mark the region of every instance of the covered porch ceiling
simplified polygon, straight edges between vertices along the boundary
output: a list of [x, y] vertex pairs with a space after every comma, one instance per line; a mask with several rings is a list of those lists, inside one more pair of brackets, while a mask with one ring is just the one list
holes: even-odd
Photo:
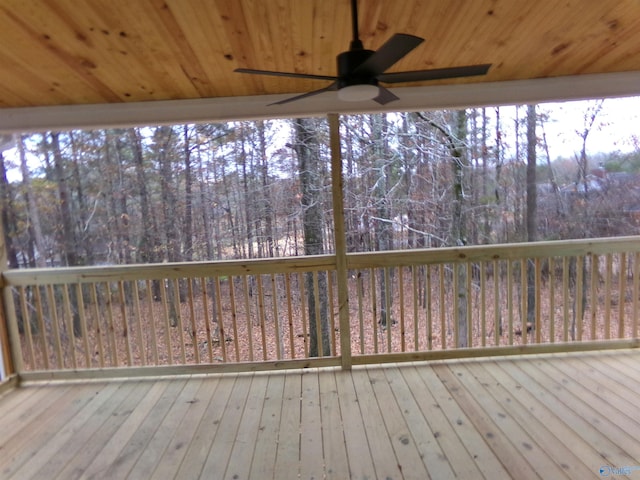
[[442, 68], [475, 64], [493, 64], [486, 76], [398, 85], [391, 90], [401, 99], [383, 106], [371, 101], [348, 103], [339, 101], [334, 91], [284, 105], [266, 106], [289, 95], [326, 87], [326, 81], [248, 75], [233, 72], [237, 67], [328, 75], [336, 75], [336, 55], [348, 49], [351, 38], [350, 0], [34, 0], [2, 0], [0, 6], [0, 131], [11, 132], [86, 127], [213, 121], [247, 118], [270, 118], [339, 113], [416, 110], [631, 95], [640, 94], [640, 3], [636, 0], [565, 1], [485, 0], [406, 0], [400, 1], [360, 0], [360, 36], [366, 48], [376, 50], [395, 33], [409, 33], [427, 40], [391, 68], [391, 72]]

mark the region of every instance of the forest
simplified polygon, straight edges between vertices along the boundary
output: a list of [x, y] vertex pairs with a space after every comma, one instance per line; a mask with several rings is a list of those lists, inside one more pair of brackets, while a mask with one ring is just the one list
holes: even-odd
[[[0, 191], [4, 232], [11, 268], [145, 263], [279, 257], [332, 252], [334, 247], [327, 118], [298, 119], [199, 124], [26, 134], [13, 138], [14, 151], [0, 156]], [[571, 126], [583, 147], [570, 158], [553, 157], [545, 127], [553, 119], [539, 106], [517, 106], [515, 118], [505, 116], [501, 107], [460, 110], [348, 116], [341, 117], [341, 128], [347, 246], [352, 252], [627, 235], [636, 234], [640, 215], [640, 150], [630, 153], [606, 152], [591, 158], [586, 147], [603, 101], [592, 101], [584, 114], [584, 124]]]

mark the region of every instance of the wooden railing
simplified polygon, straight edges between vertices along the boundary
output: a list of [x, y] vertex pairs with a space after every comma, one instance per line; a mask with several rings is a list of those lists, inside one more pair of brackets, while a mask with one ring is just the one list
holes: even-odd
[[[246, 370], [375, 362], [611, 347], [637, 345], [640, 292], [640, 237], [347, 254], [345, 270], [339, 272], [335, 255], [220, 262], [93, 267], [6, 271], [3, 276], [5, 307], [13, 362], [17, 372], [46, 377], [55, 372], [116, 372], [121, 367], [135, 368], [140, 372], [172, 372], [187, 365], [190, 371], [211, 371], [216, 364], [223, 370]], [[311, 315], [321, 318], [326, 304], [328, 354], [323, 357], [321, 321], [316, 324], [318, 358], [311, 358]], [[346, 285], [348, 300], [348, 323], [341, 323], [338, 285]]]

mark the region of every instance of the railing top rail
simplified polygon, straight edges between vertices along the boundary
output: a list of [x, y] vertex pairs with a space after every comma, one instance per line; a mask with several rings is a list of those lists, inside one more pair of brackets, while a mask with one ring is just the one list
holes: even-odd
[[15, 286], [87, 283], [119, 281], [153, 280], [160, 279], [213, 277], [218, 276], [235, 276], [261, 274], [272, 274], [330, 270], [335, 268], [335, 255], [315, 255], [313, 256], [287, 257], [264, 259], [249, 259], [225, 261], [141, 264], [77, 267], [45, 268], [37, 269], [16, 269], [3, 272], [2, 277], [5, 285]]
[[526, 258], [544, 258], [568, 256], [581, 256], [593, 254], [601, 255], [609, 253], [626, 252], [640, 252], [640, 236], [629, 236], [625, 237], [565, 240], [537, 242], [526, 242], [514, 244], [501, 244], [423, 249], [348, 254], [348, 268], [353, 269], [377, 267], [407, 266], [419, 264], [434, 264], [468, 262], [476, 262], [498, 260], [514, 260]]
[[[266, 259], [250, 259], [223, 261], [122, 265], [114, 266], [72, 267], [35, 269], [18, 269], [5, 271], [2, 275], [4, 285], [16, 286], [124, 281], [206, 277], [290, 273], [336, 269], [336, 255], [316, 255], [314, 256], [286, 257]], [[640, 235], [627, 237], [568, 240], [475, 246], [453, 247], [347, 254], [348, 269], [468, 262], [532, 258], [542, 258], [624, 252], [640, 252]]]

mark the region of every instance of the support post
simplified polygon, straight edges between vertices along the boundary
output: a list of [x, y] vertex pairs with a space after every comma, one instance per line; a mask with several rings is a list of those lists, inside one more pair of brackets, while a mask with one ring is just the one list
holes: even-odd
[[331, 156], [332, 198], [334, 222], [335, 249], [337, 278], [339, 324], [341, 356], [341, 365], [343, 370], [352, 370], [352, 360], [348, 292], [348, 278], [346, 248], [345, 220], [344, 216], [343, 179], [339, 124], [339, 114], [328, 114], [330, 136]]
[[0, 296], [0, 379], [2, 381], [16, 373], [12, 359], [12, 353], [9, 337], [7, 309], [6, 300], [9, 297], [12, 301], [11, 292], [5, 293], [5, 287], [3, 273], [8, 269], [8, 261], [5, 238], [4, 229], [1, 221], [0, 223], [0, 289], [3, 293]]

